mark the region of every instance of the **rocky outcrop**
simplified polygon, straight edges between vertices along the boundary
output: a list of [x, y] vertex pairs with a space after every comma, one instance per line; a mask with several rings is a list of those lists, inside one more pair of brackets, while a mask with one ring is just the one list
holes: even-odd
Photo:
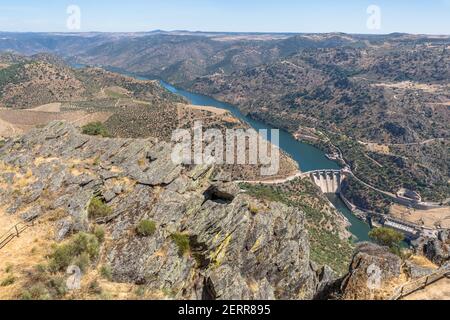
[[361, 300], [386, 299], [390, 297], [399, 283], [402, 272], [402, 260], [397, 256], [391, 253], [388, 248], [382, 247], [369, 243], [363, 243], [358, 246], [355, 254], [348, 274], [343, 280], [341, 286], [341, 293], [342, 299], [351, 300]]
[[[312, 299], [333, 277], [331, 270], [315, 268], [311, 263], [308, 237], [304, 224], [305, 213], [282, 204], [258, 200], [242, 193], [237, 185], [221, 180], [214, 167], [202, 166], [183, 167], [170, 161], [171, 149], [169, 144], [151, 139], [109, 139], [81, 135], [76, 128], [66, 122], [54, 122], [42, 129], [35, 129], [23, 137], [9, 140], [0, 150], [1, 179], [0, 204], [11, 214], [21, 215], [25, 219], [34, 219], [57, 212], [60, 219], [55, 222], [55, 240], [60, 241], [74, 232], [88, 230], [95, 223], [104, 225], [108, 232], [108, 239], [103, 249], [105, 262], [111, 267], [113, 281], [141, 284], [156, 292], [163, 292], [165, 297], [184, 299]], [[111, 215], [93, 220], [88, 215], [88, 206], [94, 196], [100, 197], [112, 210]], [[156, 230], [152, 236], [143, 237], [135, 233], [136, 225], [144, 219], [155, 222]], [[175, 235], [184, 239], [184, 244], [177, 241]]]
[[436, 264], [441, 266], [445, 264], [446, 262], [450, 261], [450, 230], [446, 230], [440, 232], [437, 239], [430, 239], [426, 240], [422, 247], [423, 253], [427, 258]]

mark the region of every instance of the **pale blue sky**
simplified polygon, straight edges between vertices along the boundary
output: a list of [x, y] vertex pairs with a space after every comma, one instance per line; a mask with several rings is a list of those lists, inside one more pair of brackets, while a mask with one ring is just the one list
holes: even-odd
[[[276, 32], [336, 32], [359, 33], [385, 33], [398, 32], [440, 34], [450, 34], [450, 0], [278, 0], [117, 0], [0, 0], [0, 31], [52, 31], [62, 32], [69, 31], [66, 26], [67, 15], [66, 8], [73, 3], [81, 8], [81, 31], [147, 31], [156, 29], [171, 30], [233, 31]], [[371, 4], [378, 5], [381, 9], [381, 30], [369, 30], [366, 25], [368, 17], [366, 10]]]

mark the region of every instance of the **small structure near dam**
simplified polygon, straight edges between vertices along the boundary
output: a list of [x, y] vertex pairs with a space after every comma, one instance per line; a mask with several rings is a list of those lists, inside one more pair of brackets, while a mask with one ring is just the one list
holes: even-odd
[[[321, 190], [325, 194], [338, 194], [346, 206], [361, 220], [365, 220], [373, 227], [378, 227], [385, 226], [396, 230], [404, 234], [407, 239], [414, 240], [421, 236], [431, 237], [432, 238], [437, 237], [437, 232], [435, 230], [406, 221], [381, 213], [364, 210], [357, 207], [344, 197], [341, 192], [341, 185], [348, 175], [352, 175], [352, 172], [348, 168], [340, 170], [319, 170], [308, 172], [303, 174], [303, 177], [309, 177]], [[421, 199], [415, 197], [414, 201], [420, 201]], [[413, 202], [413, 199], [407, 199]], [[415, 193], [414, 196], [419, 197]]]

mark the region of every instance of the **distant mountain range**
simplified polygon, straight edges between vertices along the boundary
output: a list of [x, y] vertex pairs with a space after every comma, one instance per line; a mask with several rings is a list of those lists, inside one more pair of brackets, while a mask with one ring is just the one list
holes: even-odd
[[[337, 33], [322, 34], [226, 33], [155, 30], [151, 32], [133, 33], [0, 33], [0, 51], [12, 51], [28, 55], [44, 52], [57, 54], [69, 62], [112, 67], [148, 77], [161, 78], [174, 84], [236, 104], [244, 112], [301, 136], [302, 130], [312, 128], [318, 132], [315, 143], [332, 151], [334, 147], [321, 140], [323, 132], [341, 149], [351, 164], [380, 188], [395, 192], [402, 186], [421, 191], [427, 199], [440, 200], [449, 196], [450, 163], [449, 159], [450, 111], [450, 36], [413, 35], [398, 33], [386, 35], [365, 35]], [[370, 143], [357, 152], [358, 148], [347, 143], [347, 138], [351, 141]], [[366, 208], [368, 202], [365, 195], [354, 200]], [[385, 150], [380, 154], [372, 150]]]

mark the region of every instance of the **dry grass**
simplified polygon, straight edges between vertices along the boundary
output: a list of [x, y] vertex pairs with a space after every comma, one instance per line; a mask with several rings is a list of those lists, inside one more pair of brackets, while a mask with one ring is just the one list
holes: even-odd
[[38, 126], [44, 126], [51, 122], [56, 120], [67, 121], [75, 125], [80, 126], [93, 122], [105, 122], [111, 117], [112, 113], [108, 112], [101, 112], [89, 113], [84, 111], [62, 112], [54, 112], [49, 110], [58, 104], [39, 106], [45, 111], [36, 109], [22, 110], [0, 109], [0, 136], [9, 137], [25, 133]]
[[450, 300], [450, 279], [445, 278], [429, 286], [423, 290], [418, 291], [404, 298], [403, 300]]
[[[13, 240], [7, 246], [0, 250], [0, 282], [8, 278], [14, 278], [14, 282], [0, 288], [0, 300], [9, 300], [20, 299], [21, 295], [30, 284], [29, 272], [33, 271], [39, 265], [44, 265], [48, 262], [46, 257], [53, 251], [52, 247], [55, 243], [54, 238], [54, 222], [61, 217], [61, 213], [56, 211], [47, 214], [46, 216], [35, 223], [36, 224], [23, 232], [20, 237]], [[99, 271], [104, 262], [105, 258], [103, 256], [96, 267], [91, 268], [86, 274], [82, 276], [81, 287], [80, 291], [68, 292], [63, 299], [74, 300], [118, 300], [141, 299], [166, 299], [167, 297], [164, 292], [145, 290], [136, 285], [127, 283], [115, 283], [102, 278]], [[4, 233], [12, 226], [20, 222], [17, 214], [13, 216], [5, 214], [4, 208], [0, 208], [0, 234]], [[96, 283], [97, 290], [93, 290], [92, 283]]]
[[26, 110], [28, 111], [37, 112], [44, 112], [57, 113], [61, 111], [61, 103], [51, 103], [43, 105], [30, 109]]
[[229, 112], [226, 110], [214, 107], [206, 106], [189, 105], [179, 104], [184, 108], [194, 110], [207, 111], [212, 113], [216, 115], [223, 115]]
[[[34, 226], [24, 231], [19, 237], [12, 240], [7, 246], [0, 250], [0, 279], [5, 279], [10, 273], [17, 279], [13, 284], [0, 290], [0, 300], [13, 299], [17, 298], [22, 291], [22, 288], [26, 281], [26, 271], [32, 269], [37, 265], [45, 262], [45, 257], [50, 251], [53, 240], [53, 229], [51, 225], [46, 222], [37, 222]], [[20, 221], [17, 215], [13, 216], [5, 214], [3, 210], [0, 210], [0, 232], [1, 234], [16, 224]]]
[[425, 257], [423, 256], [418, 256], [414, 255], [409, 258], [409, 261], [411, 261], [411, 262], [422, 267], [437, 270], [439, 267]]
[[369, 152], [372, 152], [382, 154], [389, 155], [391, 151], [389, 147], [390, 146], [374, 143], [364, 143], [364, 145]]
[[434, 228], [438, 226], [445, 228], [450, 228], [450, 207], [446, 207], [433, 209], [429, 210], [422, 210], [410, 209], [406, 207], [396, 204], [391, 207], [390, 212], [394, 217], [398, 218], [420, 225], [424, 225], [425, 227]]

